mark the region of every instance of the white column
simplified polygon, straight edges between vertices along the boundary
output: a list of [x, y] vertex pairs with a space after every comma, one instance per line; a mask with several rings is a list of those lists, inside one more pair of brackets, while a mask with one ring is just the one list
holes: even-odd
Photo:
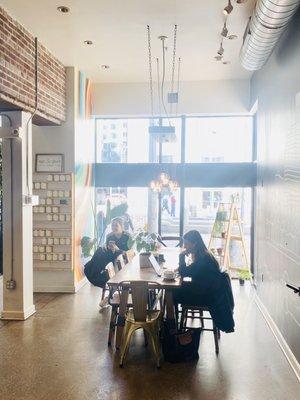
[[9, 118], [3, 116], [0, 131], [0, 137], [2, 137], [3, 195], [3, 304], [2, 319], [19, 320], [24, 320], [35, 312], [35, 307], [33, 303], [33, 268], [32, 235], [32, 154], [32, 126], [29, 113], [20, 111], [4, 112]]

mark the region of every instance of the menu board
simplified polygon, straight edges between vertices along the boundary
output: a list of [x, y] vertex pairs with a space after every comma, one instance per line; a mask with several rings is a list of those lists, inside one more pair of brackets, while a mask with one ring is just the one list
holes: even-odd
[[39, 196], [39, 204], [33, 207], [33, 253], [34, 269], [50, 269], [48, 270], [59, 269], [68, 270], [72, 269], [72, 241], [73, 223], [72, 219], [73, 205], [73, 178], [72, 174], [39, 174], [33, 174], [33, 194]]

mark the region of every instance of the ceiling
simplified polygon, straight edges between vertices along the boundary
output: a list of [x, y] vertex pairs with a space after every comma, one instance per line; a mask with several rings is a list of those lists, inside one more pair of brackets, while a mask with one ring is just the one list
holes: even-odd
[[[34, 35], [66, 66], [76, 66], [83, 71], [95, 82], [143, 82], [148, 80], [148, 63], [146, 25], [150, 24], [152, 33], [152, 57], [161, 56], [161, 42], [156, 38], [162, 34], [168, 36], [167, 45], [168, 76], [170, 76], [174, 24], [178, 25], [177, 55], [182, 58], [181, 79], [187, 81], [233, 79], [249, 79], [252, 74], [242, 68], [239, 62], [239, 52], [245, 27], [254, 6], [255, 0], [249, 0], [244, 4], [237, 4], [232, 0], [234, 8], [228, 19], [229, 34], [237, 34], [239, 39], [231, 41], [225, 38], [223, 45], [225, 50], [224, 59], [230, 61], [230, 65], [224, 65], [214, 59], [220, 44], [220, 34], [224, 21], [223, 9], [228, 0], [77, 0], [63, 0], [59, 1], [47, 0], [0, 0], [4, 9]], [[62, 5], [70, 7], [70, 13], [64, 14], [58, 12], [57, 7]], [[94, 44], [90, 46], [83, 44], [84, 40], [92, 40]], [[102, 63], [111, 66], [108, 70], [101, 69]]]

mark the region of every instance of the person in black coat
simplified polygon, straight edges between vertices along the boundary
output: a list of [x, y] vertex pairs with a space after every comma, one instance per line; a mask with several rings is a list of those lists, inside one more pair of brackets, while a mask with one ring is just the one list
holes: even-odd
[[[106, 267], [110, 262], [114, 262], [119, 255], [124, 254], [129, 250], [128, 242], [131, 236], [130, 234], [124, 231], [123, 218], [114, 218], [111, 223], [112, 232], [106, 236], [106, 245], [98, 248], [90, 261], [88, 261], [84, 268], [84, 272], [88, 280], [95, 286], [101, 287], [104, 290], [109, 277]], [[103, 298], [100, 302], [100, 307], [106, 306], [108, 303], [108, 298]]]
[[[218, 262], [206, 247], [199, 232], [195, 230], [191, 230], [184, 235], [183, 240], [183, 250], [179, 257], [179, 266], [178, 271], [183, 280], [181, 288], [174, 290], [173, 295], [175, 306], [179, 304], [208, 307], [214, 319], [221, 322], [218, 327], [222, 330], [230, 332], [233, 331], [234, 323], [232, 316], [233, 310], [233, 304], [226, 300], [233, 299], [230, 282], [224, 278], [224, 273], [221, 272]], [[220, 296], [225, 299], [226, 303], [221, 309], [219, 300]], [[190, 265], [186, 265], [186, 256], [190, 256], [192, 261]], [[219, 315], [224, 313], [227, 315]]]

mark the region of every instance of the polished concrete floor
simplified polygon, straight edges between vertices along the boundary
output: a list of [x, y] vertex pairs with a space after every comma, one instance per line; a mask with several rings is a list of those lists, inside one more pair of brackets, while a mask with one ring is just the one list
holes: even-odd
[[212, 334], [206, 331], [202, 336], [199, 350], [200, 358], [198, 362], [179, 364], [163, 363], [160, 371], [155, 368], [149, 350], [143, 347], [142, 335], [137, 334], [123, 369], [118, 367], [118, 355], [114, 350], [107, 347], [107, 334], [110, 309], [99, 314], [97, 308], [100, 292], [97, 288], [87, 285], [76, 295], [67, 294], [63, 295], [41, 294], [36, 295], [37, 313], [26, 322], [8, 322], [0, 325], [0, 400], [125, 400], [129, 399], [162, 400], [166, 399], [179, 400], [300, 400], [300, 385], [254, 302], [254, 297], [249, 286], [241, 287], [235, 284], [236, 310], [236, 320], [237, 328], [234, 334], [223, 334], [220, 343], [220, 354], [216, 358]]

